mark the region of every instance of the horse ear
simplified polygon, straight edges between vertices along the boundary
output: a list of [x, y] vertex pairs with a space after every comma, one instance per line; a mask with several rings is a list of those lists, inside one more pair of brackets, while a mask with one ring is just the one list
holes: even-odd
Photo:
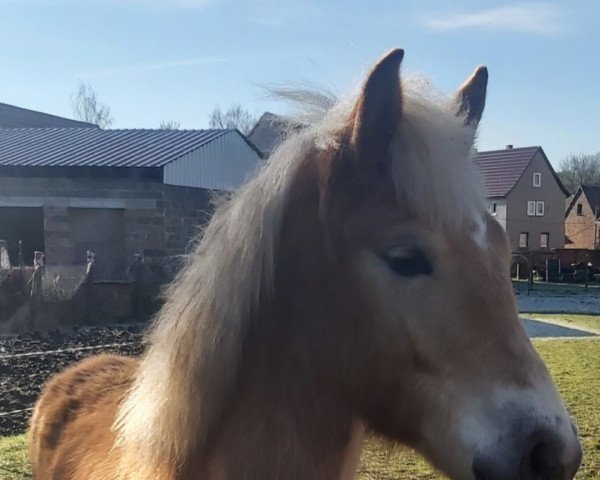
[[376, 157], [380, 160], [382, 155], [386, 156], [390, 141], [397, 127], [401, 109], [401, 97], [399, 69], [404, 53], [403, 49], [394, 49], [385, 55], [371, 70], [353, 112], [353, 122], [351, 142], [357, 153], [361, 158], [370, 159]]
[[470, 77], [459, 89], [456, 95], [456, 99], [458, 104], [458, 114], [465, 117], [465, 124], [477, 127], [482, 115], [485, 105], [486, 94], [488, 78], [488, 69], [484, 66], [479, 66]]

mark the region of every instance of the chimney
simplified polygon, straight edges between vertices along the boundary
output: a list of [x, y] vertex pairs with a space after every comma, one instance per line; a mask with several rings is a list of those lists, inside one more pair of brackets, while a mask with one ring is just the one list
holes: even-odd
[[513, 149], [513, 145], [512, 144], [508, 144], [507, 146], [506, 144], [506, 148], [507, 150], [511, 150]]

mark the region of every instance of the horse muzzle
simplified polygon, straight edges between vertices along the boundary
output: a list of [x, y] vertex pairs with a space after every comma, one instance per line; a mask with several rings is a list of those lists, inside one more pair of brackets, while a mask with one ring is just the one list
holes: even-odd
[[572, 480], [580, 465], [582, 456], [582, 450], [577, 435], [577, 430], [571, 422], [571, 427], [567, 433], [545, 427], [539, 427], [522, 435], [524, 429], [518, 425], [514, 430], [515, 434], [506, 439], [502, 438], [498, 440], [497, 451], [486, 453], [482, 452], [475, 457], [472, 467], [473, 474], [476, 480]]

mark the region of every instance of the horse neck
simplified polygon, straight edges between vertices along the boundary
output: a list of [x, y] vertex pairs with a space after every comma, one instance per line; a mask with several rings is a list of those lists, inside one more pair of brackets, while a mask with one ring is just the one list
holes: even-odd
[[274, 299], [246, 333], [237, 384], [219, 427], [215, 429], [209, 447], [210, 478], [261, 479], [328, 479], [354, 478], [361, 442], [361, 427], [353, 417], [353, 411], [342, 399], [333, 369], [336, 362], [331, 356], [331, 340], [335, 335], [332, 319], [336, 284], [328, 262], [327, 244], [318, 216], [318, 191], [310, 171], [305, 171], [299, 195], [291, 199], [283, 222], [277, 261]]
[[246, 364], [240, 372], [240, 381], [225, 414], [208, 454], [209, 478], [238, 479], [305, 479], [328, 480], [342, 478], [342, 472], [355, 470], [347, 466], [352, 458], [348, 451], [357, 451], [352, 412], [342, 404], [329, 386], [322, 384], [322, 380], [311, 371], [306, 354], [300, 355], [296, 346], [283, 343], [276, 347], [279, 338], [261, 338], [256, 345], [256, 351], [246, 352]]

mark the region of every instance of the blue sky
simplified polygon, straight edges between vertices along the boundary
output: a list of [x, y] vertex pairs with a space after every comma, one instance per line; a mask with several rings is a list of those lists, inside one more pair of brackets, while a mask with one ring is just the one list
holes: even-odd
[[503, 148], [508, 143], [518, 146], [542, 145], [554, 165], [571, 152], [593, 153], [600, 150], [600, 2], [593, 0], [553, 2], [497, 2], [481, 0], [290, 1], [284, 0], [0, 0], [0, 102], [7, 103], [71, 117], [70, 97], [80, 80], [92, 85], [112, 110], [116, 128], [155, 128], [164, 120], [180, 121], [183, 128], [206, 128], [209, 114], [216, 104], [226, 107], [238, 102], [256, 115], [266, 110], [279, 111], [284, 108], [266, 97], [262, 86], [271, 83], [316, 83], [340, 93], [357, 84], [371, 64], [392, 47], [405, 48], [404, 71], [425, 73], [444, 92], [450, 93], [481, 63], [490, 69], [488, 101], [479, 136], [479, 149]]

